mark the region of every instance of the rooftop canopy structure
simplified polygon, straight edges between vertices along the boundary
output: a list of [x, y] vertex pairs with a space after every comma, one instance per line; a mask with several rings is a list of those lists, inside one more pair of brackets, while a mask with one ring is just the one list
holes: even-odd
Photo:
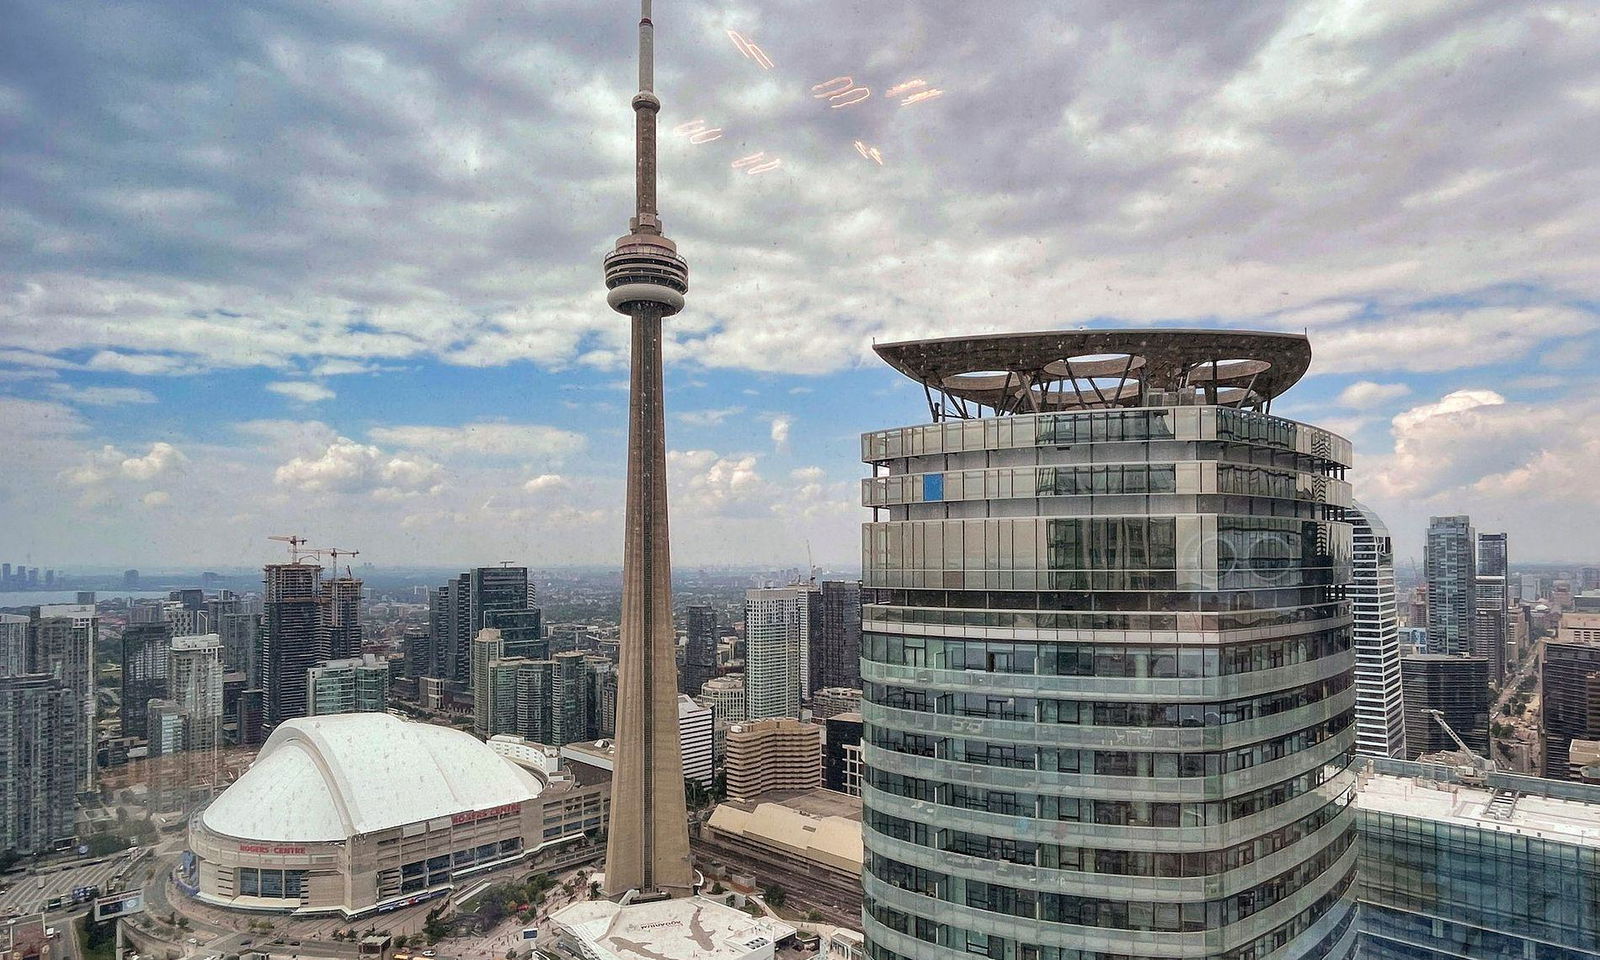
[[1166, 406], [1202, 403], [1270, 411], [1270, 402], [1304, 376], [1312, 356], [1306, 337], [1293, 334], [1185, 329], [1181, 330], [1089, 330], [985, 335], [876, 344], [873, 349], [890, 365], [924, 386], [933, 420], [1118, 407]]

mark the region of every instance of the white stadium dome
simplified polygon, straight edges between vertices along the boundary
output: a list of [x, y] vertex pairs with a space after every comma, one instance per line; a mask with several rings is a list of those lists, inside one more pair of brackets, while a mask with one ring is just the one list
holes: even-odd
[[354, 713], [292, 719], [281, 724], [268, 739], [251, 768], [200, 814], [205, 829], [222, 836], [274, 843], [303, 843], [337, 841], [398, 826], [525, 802], [538, 796], [543, 787], [539, 779], [467, 733], [434, 725], [406, 721], [386, 713]]

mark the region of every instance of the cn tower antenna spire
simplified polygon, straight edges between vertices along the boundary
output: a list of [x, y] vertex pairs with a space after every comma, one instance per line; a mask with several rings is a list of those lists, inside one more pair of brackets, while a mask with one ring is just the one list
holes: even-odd
[[688, 286], [688, 266], [662, 231], [657, 205], [657, 117], [661, 104], [653, 89], [654, 30], [650, 0], [640, 0], [638, 90], [632, 99], [636, 136], [636, 208], [628, 230], [604, 261], [608, 305], [631, 320], [631, 362], [622, 611], [611, 813], [604, 882], [606, 895], [681, 896], [692, 893], [694, 877], [689, 850], [678, 720], [676, 638], [672, 620], [661, 337], [664, 319], [681, 311]]

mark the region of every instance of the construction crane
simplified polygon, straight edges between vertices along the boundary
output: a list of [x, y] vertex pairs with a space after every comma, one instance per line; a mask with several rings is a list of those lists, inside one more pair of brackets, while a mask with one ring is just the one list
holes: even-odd
[[287, 543], [292, 563], [299, 563], [304, 555], [319, 555], [321, 551], [311, 550], [301, 550], [302, 546], [308, 542], [306, 538], [295, 535], [287, 536], [268, 536], [269, 540]]
[[1446, 720], [1442, 711], [1435, 709], [1426, 710], [1455, 743], [1462, 753], [1470, 759], [1470, 767], [1464, 767], [1460, 772], [1464, 774], [1470, 773], [1476, 778], [1481, 780], [1484, 775], [1494, 772], [1496, 767], [1492, 760], [1479, 755], [1469, 747], [1461, 737], [1457, 734]]
[[[337, 548], [327, 548], [325, 552], [330, 557], [333, 570], [333, 577], [338, 578], [338, 558], [342, 555], [349, 557], [359, 556], [360, 550], [344, 550]], [[354, 577], [347, 562], [346, 567], [347, 576]]]

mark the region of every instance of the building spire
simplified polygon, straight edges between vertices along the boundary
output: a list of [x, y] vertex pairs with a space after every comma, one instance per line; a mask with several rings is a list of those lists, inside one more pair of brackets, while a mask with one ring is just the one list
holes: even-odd
[[660, 107], [660, 101], [653, 92], [653, 24], [651, 18], [651, 0], [641, 0], [641, 16], [639, 24], [639, 90], [631, 102], [636, 115], [636, 215], [629, 226], [634, 234], [661, 235], [656, 199], [657, 160], [656, 155], [656, 120]]

